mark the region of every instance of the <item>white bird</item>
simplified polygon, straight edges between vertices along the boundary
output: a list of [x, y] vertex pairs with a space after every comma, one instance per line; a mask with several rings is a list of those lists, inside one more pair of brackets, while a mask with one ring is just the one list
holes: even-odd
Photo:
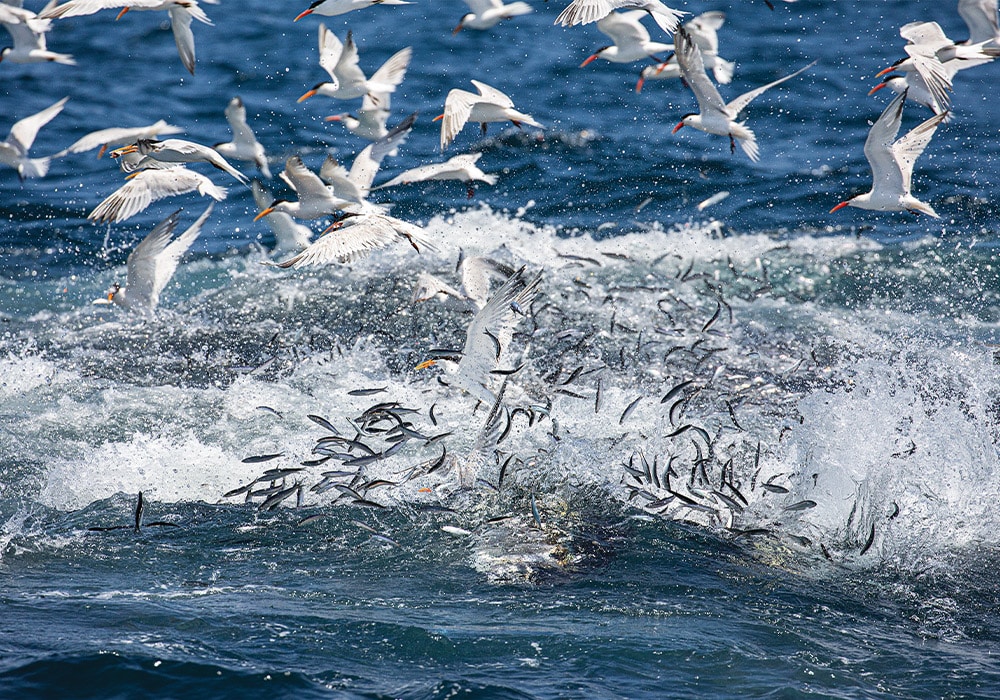
[[[297, 252], [309, 246], [312, 240], [312, 229], [296, 222], [288, 214], [280, 212], [271, 212], [264, 220], [275, 236], [276, 244], [272, 254], [285, 254]], [[260, 211], [267, 209], [274, 200], [272, 193], [257, 181], [253, 179], [251, 186], [255, 202]]]
[[122, 8], [116, 19], [120, 19], [128, 10], [144, 10], [167, 11], [170, 19], [173, 34], [180, 58], [186, 69], [193, 75], [196, 61], [194, 38], [190, 23], [195, 19], [205, 24], [212, 25], [211, 21], [200, 7], [197, 0], [70, 0], [62, 4], [42, 10], [39, 16], [46, 19], [59, 19], [93, 14], [102, 10]]
[[674, 33], [680, 20], [687, 13], [669, 8], [658, 0], [574, 0], [558, 16], [554, 23], [564, 26], [571, 26], [581, 24], [587, 24], [599, 21], [615, 10], [639, 9], [649, 13], [657, 24], [668, 34]]
[[368, 79], [360, 68], [357, 48], [351, 31], [348, 31], [346, 42], [342, 43], [322, 22], [319, 26], [319, 63], [330, 76], [330, 81], [318, 83], [299, 98], [298, 103], [318, 94], [328, 97], [347, 100], [369, 95], [374, 102], [379, 94], [393, 93], [404, 78], [412, 55], [412, 49], [407, 47], [395, 53]]
[[254, 163], [261, 173], [267, 178], [271, 178], [271, 174], [268, 164], [264, 147], [256, 138], [246, 119], [246, 109], [240, 97], [234, 97], [228, 104], [225, 110], [225, 116], [231, 128], [233, 135], [233, 141], [215, 144], [212, 148], [223, 157]]
[[424, 249], [436, 250], [422, 228], [396, 218], [381, 214], [368, 213], [364, 214], [349, 214], [329, 227], [318, 239], [295, 256], [279, 263], [267, 263], [277, 267], [298, 269], [304, 267], [326, 265], [334, 262], [347, 263], [360, 258], [375, 250], [406, 241], [419, 253]]
[[480, 81], [472, 80], [472, 84], [477, 88], [479, 94], [453, 88], [447, 95], [443, 114], [434, 119], [442, 121], [440, 145], [442, 151], [462, 129], [468, 121], [479, 122], [485, 135], [486, 123], [510, 121], [519, 128], [524, 124], [540, 128], [542, 126], [530, 116], [514, 109], [513, 101], [504, 93]]
[[150, 139], [165, 135], [182, 133], [183, 129], [169, 124], [163, 120], [159, 120], [153, 124], [141, 127], [113, 127], [94, 131], [89, 133], [58, 153], [53, 157], [61, 157], [65, 155], [85, 152], [100, 147], [97, 157], [101, 157], [108, 148], [115, 149], [133, 143], [139, 139]]
[[968, 27], [970, 36], [964, 45], [972, 45], [990, 41], [995, 45], [1000, 46], [1000, 22], [998, 22], [998, 0], [958, 0], [958, 12]]
[[458, 267], [461, 281], [460, 288], [456, 289], [439, 278], [428, 273], [420, 273], [411, 298], [411, 303], [423, 302], [439, 296], [450, 297], [472, 305], [477, 310], [482, 309], [488, 301], [491, 283], [493, 279], [507, 280], [515, 273], [514, 269], [504, 264], [482, 256], [461, 257]]
[[383, 138], [388, 132], [386, 126], [387, 121], [390, 114], [389, 103], [389, 93], [383, 93], [376, 96], [378, 100], [377, 105], [373, 99], [366, 95], [362, 103], [362, 109], [354, 113], [342, 113], [335, 115], [327, 116], [324, 120], [329, 122], [336, 121], [342, 123], [349, 132], [358, 137], [373, 141]]
[[[725, 23], [725, 13], [717, 10], [700, 14], [683, 25], [689, 36], [702, 52], [702, 58], [706, 69], [712, 70], [716, 82], [720, 84], [728, 84], [732, 81], [735, 65], [717, 54], [719, 49], [717, 32]], [[635, 90], [640, 93], [645, 82], [649, 80], [659, 80], [678, 79], [682, 76], [675, 55], [658, 65], [643, 67]]]
[[[907, 99], [927, 107], [935, 114], [946, 114], [945, 123], [951, 119], [951, 112], [940, 105], [918, 73], [906, 73], [902, 75], [892, 75], [884, 77], [883, 81], [872, 88], [867, 94], [871, 95], [880, 90], [887, 87], [898, 95], [908, 91]], [[947, 69], [950, 64], [946, 64]], [[949, 74], [953, 76], [954, 72]]]
[[19, 63], [54, 62], [66, 65], [77, 65], [72, 55], [53, 52], [48, 50], [45, 34], [51, 30], [51, 20], [39, 18], [34, 12], [23, 9], [18, 1], [17, 4], [6, 4], [0, 5], [4, 9], [0, 15], [0, 22], [14, 40], [14, 47], [6, 47], [0, 50], [0, 61]]
[[745, 93], [726, 104], [717, 89], [707, 77], [700, 50], [684, 29], [680, 27], [675, 36], [676, 56], [683, 76], [697, 99], [700, 113], [685, 114], [673, 130], [673, 134], [686, 125], [711, 134], [729, 136], [731, 151], [735, 151], [736, 140], [754, 163], [759, 159], [759, 150], [754, 133], [741, 122], [736, 121], [738, 114], [757, 97], [769, 89], [796, 76], [814, 65], [814, 62], [782, 78]]
[[453, 383], [488, 405], [492, 405], [496, 398], [492, 390], [487, 384], [497, 369], [511, 341], [514, 328], [529, 307], [537, 294], [541, 279], [541, 271], [527, 280], [524, 266], [513, 274], [497, 291], [471, 321], [466, 333], [466, 341], [457, 363], [443, 356], [428, 360], [417, 365], [417, 369], [423, 369], [440, 363], [449, 374]]
[[145, 157], [139, 163], [140, 167], [151, 161], [176, 164], [185, 163], [207, 163], [231, 175], [243, 184], [248, 184], [249, 179], [227, 162], [224, 157], [210, 147], [180, 139], [168, 139], [164, 140], [148, 139], [139, 139], [134, 143], [109, 153], [113, 159], [125, 154], [136, 152]]
[[[475, 181], [481, 181], [491, 185], [496, 184], [497, 176], [483, 172], [477, 165], [477, 161], [481, 158], [482, 153], [469, 153], [455, 156], [445, 162], [430, 164], [410, 169], [403, 172], [375, 189], [379, 189], [429, 180], [457, 180], [468, 183]], [[469, 197], [475, 194], [470, 184], [469, 189]]]
[[50, 162], [52, 157], [30, 158], [27, 153], [33, 144], [39, 130], [60, 113], [69, 98], [65, 97], [42, 111], [18, 121], [12, 127], [6, 140], [0, 142], [0, 163], [16, 169], [20, 178], [44, 177], [48, 171]]
[[126, 282], [124, 286], [114, 284], [105, 298], [99, 299], [93, 303], [113, 303], [129, 311], [151, 315], [158, 305], [161, 292], [174, 275], [181, 258], [198, 236], [214, 205], [210, 204], [195, 222], [177, 238], [171, 241], [171, 237], [179, 219], [180, 208], [162, 221], [138, 244], [128, 257]]
[[462, 16], [458, 24], [453, 31], [453, 35], [466, 28], [471, 29], [483, 30], [491, 28], [501, 21], [533, 12], [533, 8], [526, 2], [516, 2], [504, 4], [503, 0], [464, 0], [472, 11]]
[[298, 195], [298, 201], [278, 199], [256, 216], [255, 221], [274, 212], [281, 212], [300, 219], [313, 219], [329, 215], [341, 210], [356, 214], [363, 213], [382, 213], [382, 208], [367, 202], [366, 197], [384, 157], [394, 152], [409, 134], [416, 117], [415, 113], [396, 127], [384, 138], [367, 146], [356, 156], [349, 173], [331, 157], [327, 157], [318, 176], [307, 168], [298, 155], [287, 158], [285, 170], [280, 176]]
[[325, 16], [335, 16], [377, 5], [407, 5], [412, 3], [407, 0], [316, 0], [309, 7], [294, 18], [294, 22], [310, 14], [317, 14]]
[[203, 175], [179, 165], [161, 167], [147, 167], [134, 173], [127, 178], [127, 182], [103, 201], [88, 215], [87, 219], [98, 222], [121, 222], [142, 211], [153, 202], [163, 198], [195, 191], [202, 195], [220, 201], [226, 198], [227, 192], [225, 188], [219, 187]]
[[[951, 41], [936, 22], [912, 22], [903, 26], [898, 33], [909, 42], [903, 47], [908, 56], [876, 74], [880, 77], [896, 70], [918, 74], [942, 112], [950, 108], [949, 92], [952, 88], [952, 79], [955, 73], [963, 67], [971, 67], [988, 61], [1000, 54], [1000, 47], [988, 47], [985, 42], [971, 45], [958, 45]], [[954, 64], [949, 67], [945, 64]]]
[[831, 213], [847, 206], [883, 211], [911, 211], [924, 213], [935, 218], [939, 218], [933, 207], [911, 196], [912, 172], [915, 163], [928, 144], [938, 126], [945, 118], [946, 114], [935, 115], [910, 131], [899, 140], [895, 140], [901, 125], [902, 113], [906, 96], [905, 92], [895, 98], [887, 107], [871, 129], [865, 143], [864, 152], [872, 170], [873, 182], [871, 190], [843, 202], [831, 209]]
[[640, 9], [623, 13], [612, 12], [597, 22], [597, 29], [613, 40], [614, 44], [602, 47], [580, 64], [580, 68], [599, 58], [618, 63], [628, 63], [651, 58], [659, 62], [663, 61], [655, 54], [674, 50], [674, 45], [651, 41], [650, 35], [640, 21], [648, 14]]

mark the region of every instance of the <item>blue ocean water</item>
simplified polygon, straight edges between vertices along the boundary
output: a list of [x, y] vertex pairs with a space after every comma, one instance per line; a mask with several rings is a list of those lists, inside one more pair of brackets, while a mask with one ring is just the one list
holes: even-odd
[[[0, 130], [68, 95], [67, 108], [39, 133], [32, 154], [53, 154], [93, 129], [168, 121], [202, 144], [229, 140], [223, 109], [238, 94], [276, 172], [295, 153], [317, 169], [328, 151], [347, 164], [366, 143], [323, 117], [359, 106], [297, 97], [326, 76], [317, 63], [316, 28], [321, 20], [342, 37], [351, 28], [367, 73], [403, 46], [413, 46], [412, 66], [392, 101], [394, 121], [417, 111], [415, 131], [375, 181], [442, 157], [436, 117], [449, 90], [478, 78], [505, 91], [545, 130], [468, 126], [443, 156], [476, 150], [496, 186], [439, 182], [375, 192], [396, 216], [423, 224], [441, 252], [388, 249], [346, 266], [295, 272], [266, 267], [274, 240], [246, 188], [212, 169], [201, 171], [229, 190], [168, 288], [152, 320], [90, 303], [124, 275], [127, 253], [154, 225], [180, 206], [189, 222], [208, 204], [194, 194], [160, 201], [121, 225], [94, 225], [85, 216], [123, 181], [113, 161], [86, 153], [55, 160], [46, 179], [22, 181], [0, 169], [0, 690], [4, 697], [900, 697], [1000, 696], [998, 549], [998, 243], [996, 65], [981, 66], [956, 77], [953, 114], [916, 164], [913, 191], [942, 217], [828, 209], [871, 185], [862, 143], [888, 98], [867, 95], [877, 72], [903, 56], [898, 26], [915, 19], [935, 20], [957, 41], [967, 35], [952, 3], [801, 0], [769, 10], [762, 0], [677, 5], [690, 13], [725, 10], [719, 53], [738, 65], [727, 98], [817, 61], [817, 66], [759, 98], [746, 112], [763, 154], [755, 165], [721, 138], [673, 126], [697, 105], [680, 82], [654, 81], [634, 92], [640, 66], [581, 62], [607, 41], [594, 27], [553, 27], [562, 3], [535, 1], [535, 12], [486, 31], [450, 33], [466, 7], [456, 0], [376, 7], [339, 17], [292, 20], [306, 5], [225, 0], [204, 7], [215, 26], [195, 25], [197, 74], [184, 72], [162, 12], [103, 13], [55, 22], [48, 46], [75, 56], [78, 66], [2, 64]], [[435, 348], [461, 346], [470, 316], [455, 306], [409, 300], [419, 272], [453, 280], [459, 250], [542, 271], [541, 294], [516, 332], [507, 403], [515, 412], [497, 458], [470, 490], [459, 488], [454, 468], [402, 481], [440, 459], [471, 454], [488, 411], [417, 365]], [[272, 511], [227, 494], [273, 468], [299, 468], [329, 431], [307, 416], [321, 416], [348, 435], [373, 406], [387, 401], [409, 409], [413, 429], [438, 440], [409, 440], [397, 454], [361, 467], [369, 488], [359, 505], [339, 489], [313, 490], [337, 461], [308, 466], [280, 481], [303, 492]], [[921, 106], [906, 106], [904, 130], [930, 116]], [[140, 491], [144, 527], [132, 531]]]

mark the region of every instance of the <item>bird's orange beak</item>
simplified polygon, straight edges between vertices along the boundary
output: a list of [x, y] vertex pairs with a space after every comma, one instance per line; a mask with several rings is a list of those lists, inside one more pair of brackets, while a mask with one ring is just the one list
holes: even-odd
[[414, 369], [420, 370], [428, 368], [437, 364], [437, 360], [432, 359], [419, 363]]
[[895, 70], [895, 66], [890, 66], [890, 67], [883, 70], [878, 73], [877, 73], [875, 77], [880, 77], [887, 74], [892, 72]]
[[274, 207], [268, 207], [260, 212], [253, 220], [255, 222], [274, 211]]
[[331, 116], [325, 117], [324, 121], [330, 122], [335, 121], [341, 121], [342, 119], [341, 115], [333, 115]]
[[434, 118], [432, 121], [439, 121], [443, 119], [445, 115], [443, 114], [441, 114]]
[[109, 154], [111, 158], [116, 159], [120, 156], [136, 152], [138, 150], [136, 144], [132, 144], [112, 151]]
[[462, 22], [460, 22], [453, 30], [452, 32], [453, 36], [457, 34], [463, 27], [464, 26]]
[[136, 177], [143, 172], [145, 172], [145, 170], [138, 170], [126, 176], [125, 180], [130, 180]]
[[835, 212], [849, 205], [850, 204], [850, 200], [842, 202], [831, 209], [830, 212], [831, 213]]
[[682, 121], [676, 125], [673, 129], [671, 133], [674, 134], [681, 129], [681, 128], [685, 126], [684, 122]]
[[599, 53], [595, 53], [587, 58], [584, 62], [581, 63], [579, 67], [583, 67], [587, 65], [595, 60], [599, 57]]
[[313, 9], [311, 8], [302, 12], [298, 15], [295, 17], [293, 21], [297, 21], [302, 18], [308, 15], [313, 13]]
[[297, 102], [300, 103], [311, 97], [315, 95], [317, 91], [314, 89], [312, 89], [303, 94], [300, 98], [298, 98]]
[[125, 6], [118, 14], [116, 17], [116, 21], [126, 14], [130, 9], [130, 7], [129, 6]]
[[889, 84], [886, 82], [882, 82], [871, 89], [868, 93], [869, 96], [874, 94], [874, 93], [887, 86]]

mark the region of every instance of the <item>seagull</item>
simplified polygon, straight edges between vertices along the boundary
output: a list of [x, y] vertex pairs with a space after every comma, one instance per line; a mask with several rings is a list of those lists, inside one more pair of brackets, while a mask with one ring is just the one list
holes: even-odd
[[85, 152], [100, 147], [97, 157], [101, 158], [108, 148], [115, 149], [133, 143], [139, 139], [147, 139], [156, 138], [162, 135], [181, 133], [183, 129], [169, 124], [163, 120], [159, 120], [153, 124], [141, 127], [113, 127], [91, 132], [58, 153], [53, 157], [61, 157], [65, 155]]
[[145, 157], [140, 161], [140, 167], [151, 161], [157, 161], [165, 163], [190, 163], [205, 162], [231, 175], [243, 184], [248, 184], [248, 178], [232, 166], [217, 152], [212, 148], [186, 140], [176, 139], [157, 140], [153, 139], [139, 139], [134, 143], [109, 153], [113, 159], [125, 154], [136, 152]]
[[405, 5], [413, 3], [406, 0], [316, 0], [304, 11], [295, 17], [294, 22], [310, 14], [317, 14], [325, 16], [334, 16], [369, 7], [377, 4], [384, 5]]
[[640, 21], [648, 14], [642, 10], [635, 10], [623, 13], [612, 12], [597, 22], [597, 29], [613, 40], [614, 45], [602, 47], [580, 64], [580, 68], [599, 58], [618, 63], [627, 63], [651, 58], [658, 62], [663, 61], [655, 54], [673, 50], [673, 45], [652, 41], [649, 34]]
[[[725, 13], [717, 10], [700, 14], [683, 25], [689, 36], [702, 52], [702, 58], [706, 69], [711, 69], [716, 82], [720, 84], [729, 84], [732, 79], [735, 67], [733, 63], [719, 56], [717, 30], [721, 28], [725, 21]], [[640, 93], [646, 80], [680, 79], [681, 75], [675, 56], [671, 56], [664, 63], [643, 68], [635, 90]]]
[[161, 292], [174, 275], [180, 259], [190, 247], [199, 234], [203, 225], [211, 213], [214, 205], [210, 204], [199, 218], [182, 234], [171, 241], [172, 233], [176, 227], [181, 210], [179, 209], [155, 226], [151, 232], [136, 247], [127, 258], [127, 276], [125, 285], [114, 284], [105, 298], [95, 300], [94, 304], [106, 304], [113, 303], [129, 311], [152, 315], [158, 305]]
[[371, 213], [361, 214], [349, 214], [329, 227], [322, 236], [295, 256], [281, 262], [268, 264], [282, 268], [298, 268], [326, 265], [334, 262], [347, 263], [360, 258], [372, 251], [405, 241], [419, 253], [424, 249], [437, 250], [428, 238], [424, 229], [391, 216]]
[[2, 5], [3, 11], [0, 15], [0, 22], [11, 36], [14, 42], [14, 47], [6, 47], [0, 50], [0, 60], [15, 63], [53, 62], [65, 65], [77, 65], [72, 55], [52, 52], [48, 50], [45, 34], [51, 29], [51, 20], [39, 18], [35, 13], [22, 9], [19, 2], [15, 5]]
[[456, 34], [464, 28], [482, 30], [489, 29], [501, 21], [533, 12], [533, 8], [527, 2], [516, 2], [504, 4], [503, 0], [464, 0], [472, 12], [463, 15], [452, 34]]
[[298, 103], [318, 94], [336, 99], [349, 99], [393, 92], [402, 81], [408, 68], [413, 50], [409, 46], [394, 54], [368, 80], [359, 66], [359, 56], [351, 31], [348, 31], [346, 43], [342, 43], [322, 22], [319, 26], [319, 44], [320, 64], [330, 76], [330, 81], [319, 83], [300, 97]]
[[958, 12], [968, 27], [970, 36], [966, 42], [962, 42], [963, 45], [973, 45], [991, 41], [995, 46], [1000, 46], [1000, 22], [998, 22], [998, 0], [958, 0]]
[[233, 140], [229, 142], [214, 144], [213, 149], [222, 156], [242, 161], [253, 162], [265, 178], [272, 178], [264, 148], [257, 140], [246, 120], [246, 109], [240, 97], [234, 97], [225, 108], [225, 115], [233, 134]]
[[565, 8], [556, 19], [554, 23], [564, 26], [572, 26], [580, 24], [587, 24], [599, 21], [615, 10], [639, 9], [649, 13], [657, 24], [668, 34], [672, 34], [676, 30], [680, 18], [688, 13], [682, 11], [678, 11], [668, 7], [658, 0], [573, 0], [570, 5]]
[[880, 77], [896, 70], [918, 75], [941, 110], [946, 112], [950, 106], [949, 92], [952, 88], [952, 78], [963, 63], [958, 63], [950, 68], [945, 66], [956, 61], [969, 62], [965, 67], [975, 66], [1000, 54], [1000, 47], [987, 47], [985, 42], [969, 45], [958, 45], [951, 41], [936, 22], [912, 22], [903, 26], [898, 33], [909, 42], [903, 47], [908, 56], [876, 74]]
[[448, 145], [469, 121], [481, 123], [484, 135], [487, 123], [494, 122], [510, 121], [520, 128], [524, 124], [540, 128], [542, 126], [530, 116], [515, 110], [511, 99], [504, 93], [480, 81], [472, 80], [472, 84], [477, 88], [479, 94], [453, 88], [447, 95], [443, 114], [435, 118], [435, 121], [443, 119], [440, 143], [442, 151]]
[[905, 90], [889, 104], [871, 129], [865, 143], [864, 152], [872, 170], [873, 182], [871, 190], [843, 202], [831, 209], [831, 213], [848, 206], [871, 210], [888, 211], [911, 211], [924, 213], [935, 218], [940, 218], [932, 207], [910, 195], [913, 166], [928, 144], [940, 123], [945, 119], [947, 113], [935, 115], [910, 131], [899, 140], [895, 140], [901, 125], [902, 113], [906, 95]]
[[[297, 252], [309, 246], [312, 239], [312, 230], [308, 227], [297, 223], [287, 214], [280, 212], [271, 212], [264, 220], [275, 236], [276, 244], [272, 254], [283, 254]], [[272, 193], [256, 180], [252, 180], [251, 187], [255, 202], [261, 212], [269, 207], [274, 200]]]
[[[468, 183], [475, 181], [482, 181], [492, 185], [496, 183], [498, 176], [484, 173], [476, 164], [481, 157], [483, 153], [468, 153], [455, 156], [446, 162], [430, 164], [407, 170], [375, 189], [384, 188], [431, 180], [457, 180]], [[475, 194], [470, 184], [469, 189], [470, 198]]]
[[759, 151], [754, 133], [741, 122], [736, 121], [739, 113], [757, 97], [769, 89], [794, 77], [816, 64], [815, 61], [791, 74], [741, 95], [728, 103], [724, 103], [717, 89], [707, 77], [700, 50], [683, 28], [679, 28], [675, 36], [676, 55], [683, 77], [694, 93], [702, 113], [686, 114], [673, 130], [673, 134], [686, 125], [711, 134], [729, 136], [731, 148], [734, 152], [736, 139], [750, 159], [755, 162], [759, 160]]
[[383, 158], [396, 150], [409, 134], [417, 116], [413, 114], [396, 127], [383, 139], [367, 146], [356, 157], [349, 172], [328, 156], [318, 176], [306, 167], [298, 155], [287, 158], [285, 170], [280, 176], [298, 195], [298, 202], [278, 199], [256, 216], [255, 221], [274, 212], [281, 212], [300, 219], [314, 219], [333, 214], [341, 210], [353, 213], [382, 213], [381, 208], [365, 200]]
[[128, 10], [167, 10], [180, 59], [186, 68], [193, 76], [195, 64], [195, 51], [194, 38], [191, 28], [193, 18], [205, 24], [212, 25], [211, 21], [200, 7], [197, 0], [70, 0], [62, 4], [46, 8], [38, 16], [44, 19], [56, 19], [93, 14], [102, 10], [122, 8], [116, 19], [120, 19]]
[[28, 153], [40, 129], [60, 113], [69, 98], [65, 97], [42, 111], [18, 121], [12, 127], [6, 140], [0, 142], [0, 163], [16, 169], [21, 180], [37, 177], [45, 177], [52, 157], [29, 158]]
[[127, 182], [98, 205], [88, 216], [89, 220], [102, 223], [123, 221], [147, 208], [153, 201], [194, 191], [218, 201], [225, 199], [227, 195], [226, 189], [219, 187], [203, 175], [179, 165], [162, 164], [158, 166], [146, 167], [133, 173], [127, 178]]
[[467, 330], [465, 344], [458, 363], [443, 356], [425, 361], [417, 365], [416, 369], [422, 369], [441, 363], [451, 377], [453, 383], [488, 405], [492, 405], [496, 398], [493, 392], [486, 384], [499, 364], [512, 339], [513, 330], [537, 294], [541, 279], [541, 271], [526, 279], [525, 267], [521, 267], [504, 283], [474, 317]]

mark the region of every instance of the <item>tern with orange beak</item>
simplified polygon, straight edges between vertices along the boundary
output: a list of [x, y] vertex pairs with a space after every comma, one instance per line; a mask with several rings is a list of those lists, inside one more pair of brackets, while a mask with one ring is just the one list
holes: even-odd
[[335, 16], [377, 5], [405, 5], [413, 3], [406, 0], [316, 0], [309, 7], [294, 18], [294, 22], [310, 14], [317, 14], [325, 16]]
[[629, 63], [640, 60], [651, 59], [659, 63], [664, 61], [655, 54], [672, 51], [674, 45], [651, 41], [651, 37], [640, 21], [648, 14], [640, 9], [627, 12], [612, 12], [596, 23], [597, 29], [613, 40], [614, 45], [602, 47], [584, 61], [580, 68], [599, 58], [617, 63]]
[[658, 0], [573, 0], [570, 5], [565, 8], [556, 19], [554, 23], [563, 26], [572, 26], [580, 24], [587, 24], [600, 21], [616, 10], [629, 10], [634, 9], [641, 10], [650, 14], [654, 20], [666, 33], [671, 34], [677, 29], [680, 18], [688, 13], [670, 8]]
[[480, 81], [472, 80], [472, 84], [477, 88], [479, 94], [453, 88], [447, 95], [443, 114], [436, 117], [435, 121], [442, 120], [440, 144], [441, 150], [445, 149], [469, 121], [480, 122], [484, 135], [487, 123], [510, 121], [519, 128], [524, 124], [542, 129], [542, 125], [529, 116], [514, 109], [513, 101], [504, 93]]
[[368, 79], [359, 66], [359, 56], [352, 32], [348, 31], [346, 42], [342, 42], [322, 22], [319, 26], [319, 63], [330, 76], [330, 80], [319, 83], [300, 97], [298, 103], [318, 94], [331, 98], [348, 100], [365, 97], [377, 102], [379, 95], [392, 93], [404, 78], [411, 59], [412, 49], [407, 47], [395, 53]]
[[731, 151], [735, 151], [736, 140], [751, 160], [755, 162], [759, 159], [759, 151], [755, 135], [743, 122], [736, 122], [739, 113], [757, 97], [769, 89], [796, 76], [814, 65], [814, 62], [782, 78], [743, 94], [728, 103], [724, 102], [715, 85], [708, 79], [700, 50], [683, 28], [679, 28], [675, 36], [676, 57], [683, 77], [694, 93], [700, 109], [700, 114], [693, 113], [683, 116], [681, 121], [674, 127], [673, 134], [686, 125], [711, 134], [729, 136]]
[[[93, 14], [102, 10], [122, 8], [116, 18], [120, 18], [130, 10], [146, 10], [167, 11], [170, 18], [171, 26], [180, 58], [186, 69], [193, 75], [196, 57], [195, 52], [194, 37], [191, 28], [192, 19], [196, 19], [205, 24], [212, 25], [211, 21], [199, 6], [198, 0], [70, 0], [67, 2], [44, 9], [38, 16], [44, 19], [59, 19]], [[217, 0], [203, 0], [210, 4], [217, 4]]]
[[186, 140], [178, 139], [167, 139], [162, 141], [154, 139], [139, 139], [135, 143], [115, 150], [110, 153], [111, 157], [115, 158], [132, 153], [138, 153], [144, 157], [138, 164], [140, 168], [151, 161], [179, 164], [205, 162], [231, 175], [243, 184], [248, 184], [248, 178], [228, 163], [225, 158], [212, 148]]
[[871, 210], [886, 211], [910, 211], [923, 213], [935, 218], [939, 218], [933, 207], [911, 196], [912, 172], [915, 163], [930, 141], [938, 126], [945, 120], [947, 113], [935, 115], [918, 126], [899, 139], [895, 140], [901, 125], [903, 107], [908, 93], [904, 91], [891, 102], [870, 130], [864, 146], [864, 152], [872, 170], [873, 182], [871, 191], [856, 196], [839, 204], [831, 209], [831, 213], [848, 206]]

